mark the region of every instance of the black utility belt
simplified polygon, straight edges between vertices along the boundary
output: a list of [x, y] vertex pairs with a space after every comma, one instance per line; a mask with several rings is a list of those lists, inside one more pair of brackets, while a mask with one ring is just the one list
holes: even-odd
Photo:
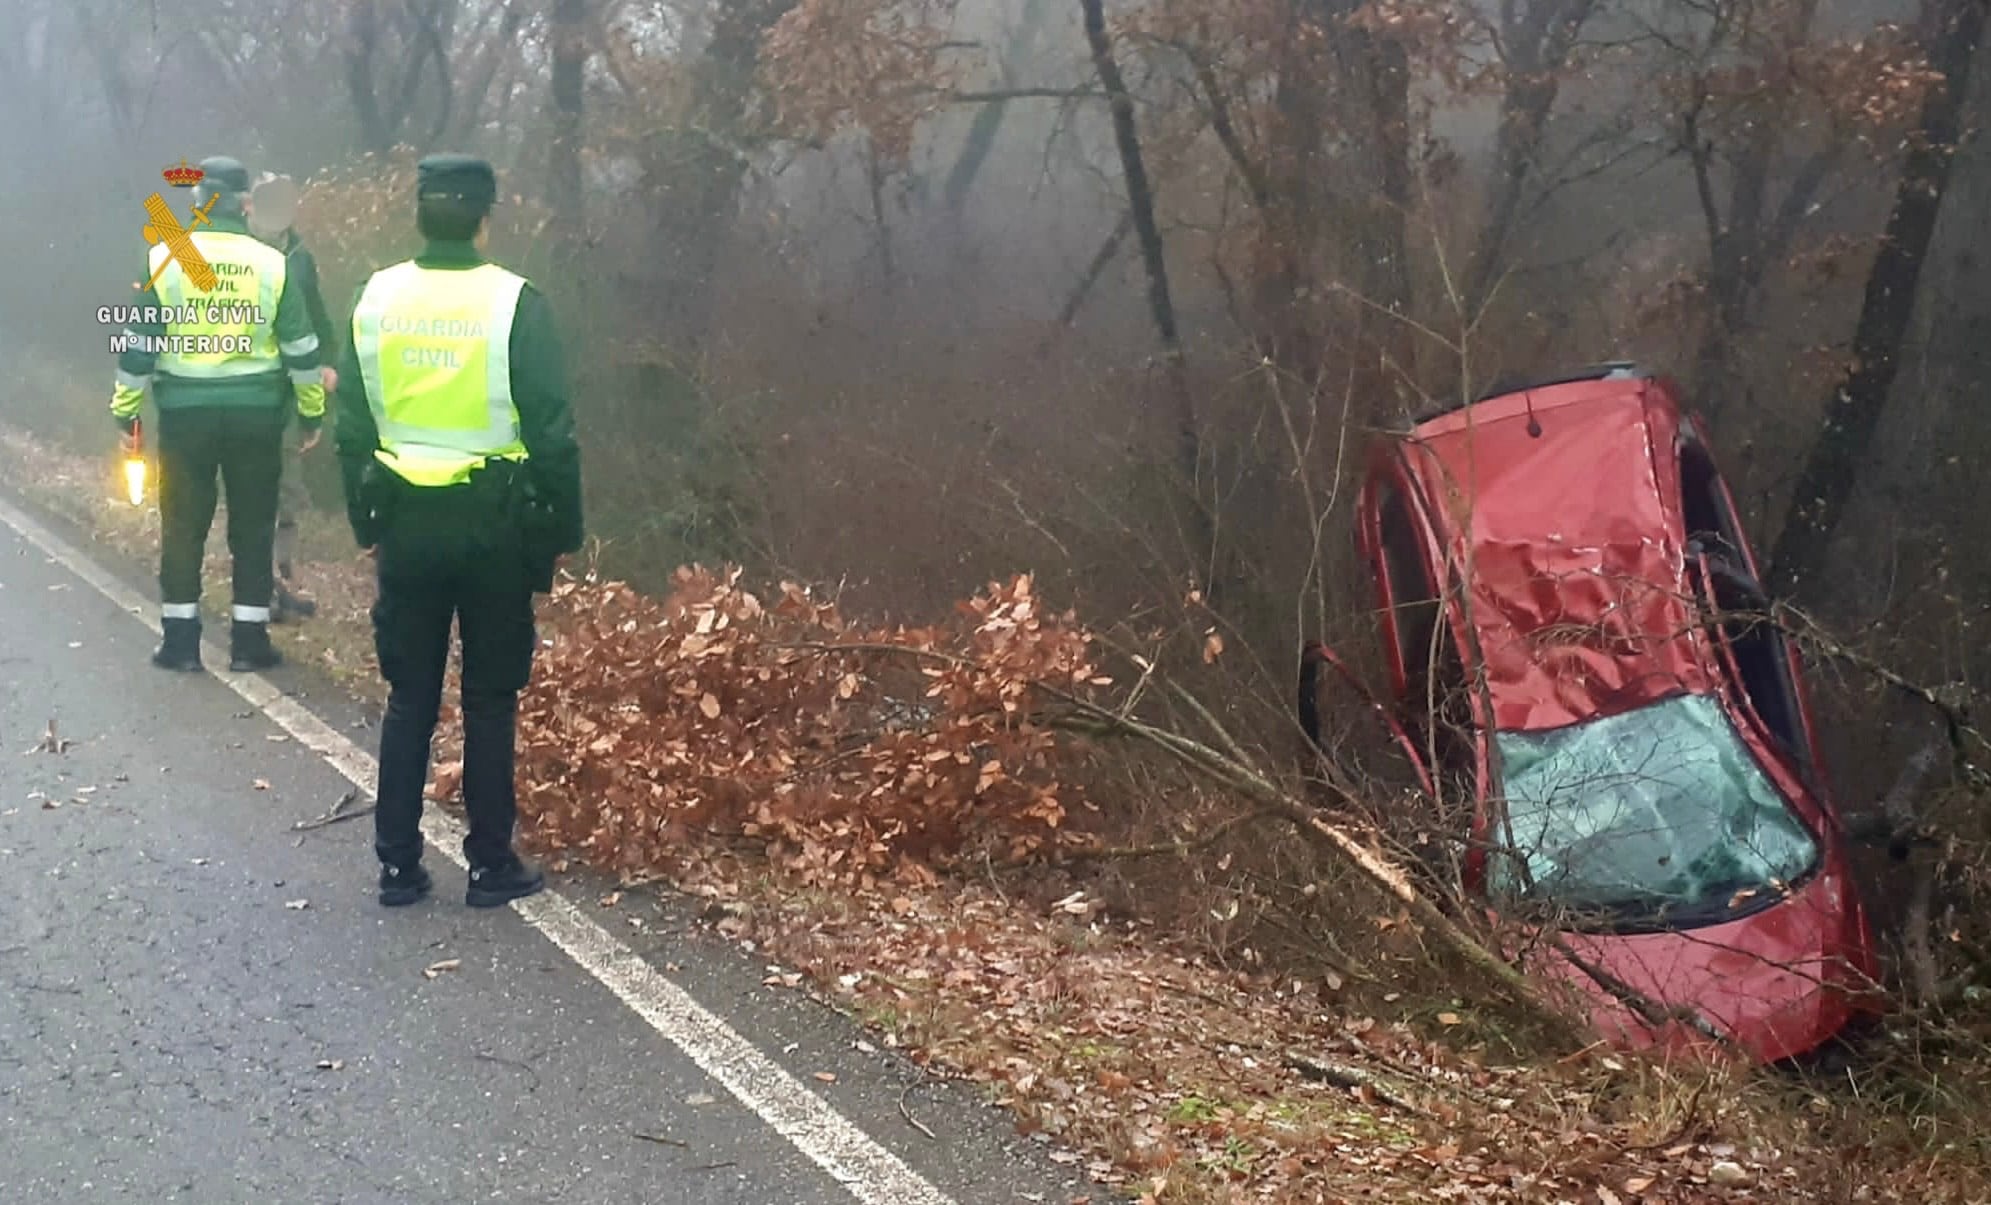
[[524, 463], [507, 458], [492, 457], [470, 471], [468, 480], [441, 486], [420, 486], [409, 482], [382, 464], [375, 475], [385, 480], [390, 505], [432, 503], [448, 507], [476, 509], [519, 524], [529, 531], [552, 527], [552, 510], [545, 502]]
[[214, 392], [242, 391], [267, 389], [274, 390], [287, 389], [291, 383], [288, 373], [279, 370], [215, 377], [192, 377], [176, 375], [162, 370], [154, 373], [155, 388], [163, 387], [173, 391], [198, 390]]
[[501, 496], [516, 490], [531, 488], [529, 478], [522, 463], [495, 457], [486, 460], [470, 469], [466, 479], [442, 485], [422, 485], [411, 482], [383, 464], [379, 465], [381, 475], [401, 492], [426, 497], [459, 496], [470, 494], [489, 494]]

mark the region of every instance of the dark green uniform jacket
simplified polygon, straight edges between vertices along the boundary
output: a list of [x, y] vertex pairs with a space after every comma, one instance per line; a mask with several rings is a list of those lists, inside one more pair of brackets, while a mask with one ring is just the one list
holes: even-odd
[[288, 260], [287, 277], [301, 293], [312, 328], [319, 338], [321, 363], [333, 363], [337, 360], [340, 344], [337, 330], [324, 300], [315, 257], [294, 230], [285, 231], [285, 242], [279, 249], [284, 251]]
[[[570, 553], [580, 549], [583, 531], [579, 449], [569, 403], [563, 354], [550, 307], [542, 294], [528, 284], [519, 296], [509, 344], [513, 400], [520, 418], [520, 435], [528, 453], [527, 466], [538, 495], [551, 512], [556, 529], [549, 535], [556, 551]], [[379, 447], [378, 433], [353, 339], [347, 338], [337, 366], [339, 381], [334, 407], [336, 414], [335, 445], [341, 464], [349, 521], [361, 547], [373, 547], [381, 537], [364, 502], [367, 493], [362, 480]], [[470, 242], [432, 241], [414, 261], [423, 268], [470, 269], [487, 262]], [[354, 308], [364, 290], [355, 293]]]
[[285, 231], [283, 243], [278, 249], [285, 253], [287, 262], [286, 279], [301, 294], [311, 327], [318, 339], [321, 363], [331, 364], [337, 359], [340, 343], [337, 331], [324, 300], [315, 257], [293, 228]]
[[[112, 402], [113, 415], [127, 431], [139, 415], [143, 388], [149, 385], [157, 406], [162, 410], [195, 407], [260, 407], [286, 404], [293, 398], [291, 373], [316, 372], [325, 353], [317, 345], [297, 354], [282, 354], [281, 365], [267, 373], [218, 379], [196, 379], [154, 375], [158, 356], [145, 342], [169, 334], [165, 322], [136, 320], [125, 323], [125, 334], [142, 338], [118, 354], [119, 385]], [[314, 322], [304, 288], [293, 267], [287, 267], [274, 321], [278, 342], [293, 345], [313, 333]], [[316, 428], [323, 419], [322, 400], [314, 392], [299, 401], [300, 418], [307, 429]], [[214, 231], [252, 236], [242, 215], [214, 216], [209, 223]], [[142, 315], [162, 306], [155, 287], [140, 292], [135, 303]], [[310, 289], [316, 290], [315, 263], [310, 270]]]

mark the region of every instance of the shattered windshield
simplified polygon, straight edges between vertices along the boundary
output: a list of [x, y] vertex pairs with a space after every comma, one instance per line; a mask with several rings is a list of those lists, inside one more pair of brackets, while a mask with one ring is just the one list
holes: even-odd
[[1816, 844], [1745, 747], [1715, 698], [1686, 694], [1622, 714], [1546, 732], [1497, 732], [1495, 740], [1502, 759], [1510, 833], [1495, 835], [1496, 843], [1511, 843], [1511, 853], [1490, 860], [1492, 884], [1497, 897], [1518, 898], [1604, 914], [1616, 922], [1713, 923], [1747, 905], [1770, 898], [1812, 868], [1818, 855]]

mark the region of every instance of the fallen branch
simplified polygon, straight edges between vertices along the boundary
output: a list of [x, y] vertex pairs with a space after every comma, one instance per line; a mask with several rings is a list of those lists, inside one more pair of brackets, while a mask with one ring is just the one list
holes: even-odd
[[293, 823], [293, 831], [305, 831], [324, 827], [370, 814], [375, 811], [376, 805], [370, 803], [365, 807], [349, 811], [343, 810], [358, 799], [357, 790], [349, 790], [325, 813], [312, 819]]
[[1289, 1052], [1285, 1057], [1285, 1065], [1307, 1078], [1366, 1093], [1390, 1107], [1421, 1117], [1429, 1116], [1428, 1110], [1391, 1088], [1375, 1073], [1344, 1063], [1327, 1061], [1296, 1052]]
[[[1239, 752], [1230, 755], [1208, 744], [1144, 722], [1053, 685], [1039, 681], [1031, 685], [1042, 696], [1056, 702], [1058, 708], [1019, 715], [1051, 729], [1083, 735], [1129, 737], [1154, 746], [1187, 767], [1259, 804], [1261, 809], [1288, 820], [1317, 845], [1354, 868], [1410, 912], [1411, 916], [1453, 953], [1561, 1041], [1577, 1045], [1569, 1019], [1548, 1005], [1523, 973], [1466, 930], [1417, 887], [1402, 868], [1342, 826], [1323, 819], [1313, 807], [1293, 796], [1248, 764], [1236, 742], [1199, 703], [1195, 708], [1204, 724], [1215, 726], [1224, 745]], [[954, 666], [973, 665], [970, 659], [942, 651], [868, 641], [847, 642], [789, 642], [777, 647], [828, 655], [865, 653]], [[1170, 682], [1173, 692], [1187, 703], [1195, 702], [1182, 688]]]
[[1670, 1132], [1655, 1141], [1620, 1146], [1620, 1151], [1624, 1153], [1641, 1153], [1667, 1149], [1687, 1140], [1703, 1126], [1700, 1111], [1701, 1101], [1711, 1082], [1711, 1078], [1703, 1078], [1695, 1087], [1684, 1107], [1680, 1121]]
[[[1972, 697], [1966, 684], [1949, 684], [1932, 688], [1911, 680], [1872, 657], [1854, 650], [1826, 635], [1823, 628], [1807, 614], [1791, 604], [1779, 604], [1777, 616], [1765, 618], [1784, 633], [1830, 658], [1850, 665], [1887, 686], [1936, 710], [1945, 722], [1953, 754], [1968, 776], [1981, 781], [1985, 772], [1969, 761], [1968, 746], [1973, 743], [1980, 752], [1991, 753], [1991, 739], [1973, 724], [1971, 714]], [[1795, 618], [1795, 623], [1783, 619], [1786, 614]]]
[[1118, 846], [1082, 847], [1065, 851], [1064, 861], [1105, 860], [1128, 860], [1164, 856], [1187, 856], [1206, 849], [1240, 826], [1270, 818], [1288, 818], [1283, 809], [1267, 807], [1230, 817], [1193, 839], [1134, 846]]
[[1685, 1005], [1663, 1005], [1578, 953], [1559, 934], [1550, 936], [1550, 944], [1557, 953], [1655, 1030], [1672, 1023], [1684, 1024], [1706, 1037], [1724, 1050], [1734, 1050], [1733, 1042], [1695, 1009]]
[[913, 1084], [909, 1082], [904, 1087], [898, 1098], [898, 1108], [904, 1120], [930, 1140], [937, 1141], [937, 1137], [931, 1129], [913, 1117], [906, 1103], [906, 1098]]
[[1293, 822], [1308, 838], [1354, 867], [1380, 889], [1407, 908], [1415, 919], [1436, 936], [1448, 949], [1502, 990], [1512, 1003], [1532, 1013], [1553, 1032], [1568, 1037], [1569, 1021], [1547, 1005], [1523, 974], [1454, 921], [1412, 883], [1404, 870], [1340, 826], [1330, 823], [1256, 771], [1199, 742], [1120, 715], [1068, 693], [1047, 687], [1045, 692], [1060, 696], [1069, 713], [1045, 718], [1051, 726], [1095, 735], [1114, 734], [1129, 736], [1154, 745], [1186, 765], [1243, 794]]

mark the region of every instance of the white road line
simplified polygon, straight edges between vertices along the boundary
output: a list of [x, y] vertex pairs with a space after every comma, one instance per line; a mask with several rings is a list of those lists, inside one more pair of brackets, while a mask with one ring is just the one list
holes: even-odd
[[[948, 1198], [671, 981], [564, 896], [552, 890], [512, 904], [520, 915], [737, 1099], [866, 1205], [953, 1205]], [[214, 670], [214, 675], [363, 791], [374, 791], [376, 760], [260, 676]], [[0, 498], [0, 521], [157, 634], [160, 630], [155, 607], [30, 516]], [[448, 813], [426, 807], [422, 831], [434, 848], [462, 868], [463, 825]], [[210, 643], [204, 655], [210, 666], [228, 664], [226, 650]]]

